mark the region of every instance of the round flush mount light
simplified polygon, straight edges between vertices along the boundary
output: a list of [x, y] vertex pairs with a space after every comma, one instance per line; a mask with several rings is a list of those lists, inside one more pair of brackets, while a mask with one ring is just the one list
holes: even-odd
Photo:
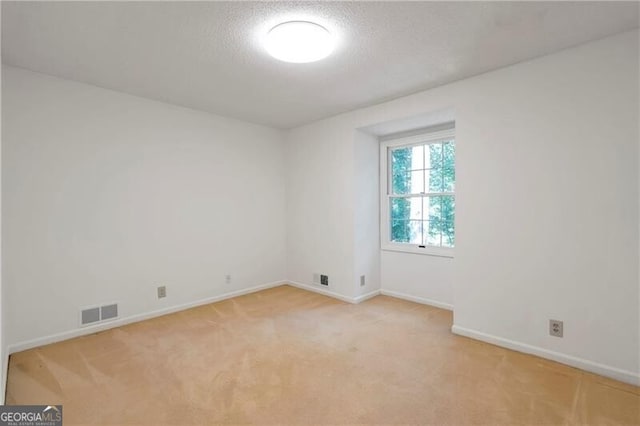
[[277, 25], [270, 30], [266, 36], [265, 43], [266, 48], [269, 54], [277, 59], [288, 62], [297, 63], [305, 63], [317, 61], [326, 57], [332, 52], [334, 45], [334, 41], [332, 36], [327, 29], [320, 25], [311, 22], [303, 21], [289, 21]]

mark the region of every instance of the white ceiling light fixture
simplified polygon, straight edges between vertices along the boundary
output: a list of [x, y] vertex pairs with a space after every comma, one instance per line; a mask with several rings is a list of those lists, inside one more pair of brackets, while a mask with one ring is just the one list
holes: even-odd
[[277, 25], [270, 30], [266, 36], [265, 41], [265, 46], [269, 54], [277, 59], [287, 62], [298, 63], [305, 63], [317, 61], [326, 57], [333, 51], [334, 45], [334, 40], [331, 34], [327, 29], [320, 25], [312, 22], [304, 21], [289, 21]]

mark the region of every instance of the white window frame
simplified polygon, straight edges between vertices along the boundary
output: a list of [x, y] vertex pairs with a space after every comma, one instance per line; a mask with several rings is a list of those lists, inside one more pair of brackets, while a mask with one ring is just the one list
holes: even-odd
[[[390, 151], [394, 148], [402, 146], [421, 145], [439, 143], [453, 139], [455, 142], [455, 128], [405, 137], [389, 139], [381, 142], [380, 147], [380, 224], [381, 248], [382, 250], [403, 252], [453, 258], [455, 248], [431, 246], [422, 246], [417, 244], [392, 242], [390, 239], [391, 234], [390, 223], [390, 200], [393, 195], [391, 192], [391, 182]], [[455, 198], [455, 191], [451, 192], [433, 194], [435, 195], [453, 195]]]

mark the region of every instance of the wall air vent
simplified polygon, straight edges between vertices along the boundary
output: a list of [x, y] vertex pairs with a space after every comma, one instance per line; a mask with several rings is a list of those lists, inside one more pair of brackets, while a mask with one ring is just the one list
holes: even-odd
[[81, 311], [81, 325], [86, 325], [98, 322], [100, 321], [100, 309], [97, 307], [93, 308], [91, 308], [85, 309]]
[[101, 320], [103, 321], [109, 319], [117, 318], [118, 314], [118, 308], [117, 304], [113, 304], [109, 305], [106, 305], [101, 307]]
[[327, 275], [317, 273], [313, 273], [313, 284], [317, 285], [328, 286], [329, 284], [329, 280]]
[[87, 326], [93, 324], [102, 322], [108, 320], [114, 319], [118, 317], [118, 307], [117, 303], [108, 304], [108, 305], [88, 307], [81, 310], [80, 315], [80, 326]]

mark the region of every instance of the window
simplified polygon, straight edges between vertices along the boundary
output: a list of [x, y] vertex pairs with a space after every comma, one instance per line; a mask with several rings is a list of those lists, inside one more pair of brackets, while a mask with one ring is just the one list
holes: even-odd
[[389, 140], [381, 143], [381, 224], [382, 248], [387, 249], [445, 256], [452, 256], [455, 243], [455, 145], [454, 129]]

